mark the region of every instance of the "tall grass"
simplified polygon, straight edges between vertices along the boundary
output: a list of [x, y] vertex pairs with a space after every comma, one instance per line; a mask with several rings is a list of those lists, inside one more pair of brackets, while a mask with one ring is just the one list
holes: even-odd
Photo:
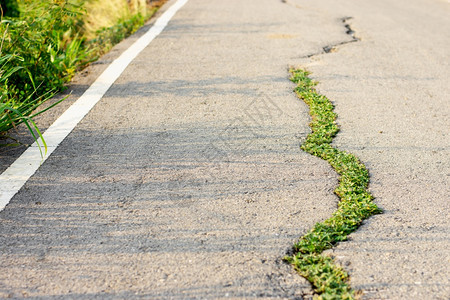
[[[1, 9], [8, 8], [8, 12], [13, 12], [13, 8], [18, 6], [18, 12], [1, 18], [0, 29], [0, 139], [7, 139], [11, 137], [6, 133], [21, 123], [25, 123], [34, 137], [40, 136], [40, 132], [32, 120], [33, 112], [42, 102], [47, 100], [55, 93], [64, 89], [66, 84], [78, 70], [82, 68], [108, 50], [116, 43], [132, 33], [144, 24], [145, 20], [154, 13], [156, 7], [149, 7], [146, 0], [17, 0], [0, 0]], [[13, 145], [17, 143], [4, 143], [1, 145]], [[155, 3], [160, 5], [162, 1]]]
[[84, 6], [86, 10], [86, 14], [84, 18], [84, 23], [83, 27], [84, 31], [84, 36], [89, 40], [93, 39], [97, 36], [97, 32], [105, 28], [112, 27], [125, 21], [130, 19], [137, 14], [144, 16], [147, 14], [147, 5], [145, 0], [136, 0], [132, 1], [116, 0], [103, 1], [99, 0], [92, 0], [86, 2]]
[[[7, 135], [7, 131], [24, 122], [33, 137], [37, 142], [37, 137], [42, 136], [37, 126], [32, 120], [32, 113], [41, 103], [50, 98], [53, 93], [62, 89], [64, 85], [74, 74], [78, 64], [87, 56], [80, 52], [81, 40], [77, 37], [64, 41], [63, 34], [73, 26], [75, 18], [80, 12], [80, 7], [64, 1], [41, 1], [37, 2], [23, 1], [19, 18], [2, 19], [0, 23], [0, 30], [2, 34], [0, 50], [0, 139], [12, 139]], [[15, 143], [2, 143], [3, 147], [17, 144]]]
[[92, 55], [97, 57], [107, 52], [116, 44], [133, 33], [143, 25], [158, 9], [166, 0], [111, 0], [107, 1], [103, 0], [87, 0], [85, 3], [86, 14], [84, 18], [82, 30], [86, 41], [86, 47], [91, 50]]

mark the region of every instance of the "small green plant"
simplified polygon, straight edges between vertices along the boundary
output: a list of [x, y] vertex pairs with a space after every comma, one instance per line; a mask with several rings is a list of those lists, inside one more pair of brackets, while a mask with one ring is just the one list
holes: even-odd
[[[7, 97], [6, 88], [9, 77], [24, 67], [16, 66], [12, 68], [4, 68], [12, 60], [22, 61], [22, 58], [16, 55], [9, 55], [0, 56], [0, 88], [2, 92], [0, 96], [0, 139], [6, 140], [9, 139], [15, 142], [0, 144], [1, 147], [12, 146], [16, 146], [20, 145], [20, 142], [14, 138], [6, 134], [7, 131], [14, 128], [20, 124], [24, 123], [33, 137], [39, 148], [42, 157], [47, 153], [47, 145], [39, 129], [32, 118], [48, 110], [64, 100], [64, 98], [56, 102], [45, 109], [33, 114], [31, 113], [43, 103], [48, 100], [55, 94], [51, 91], [38, 98], [33, 98], [34, 93], [32, 93], [20, 103], [16, 103], [13, 98], [2, 100]], [[44, 152], [42, 151], [42, 147], [44, 148]]]
[[[46, 156], [47, 150], [47, 146], [45, 141], [39, 129], [31, 117], [23, 114], [17, 109], [13, 107], [12, 103], [0, 103], [0, 127], [14, 127], [22, 123], [24, 123], [33, 137], [39, 148], [42, 157]], [[17, 143], [4, 144], [0, 145], [3, 147], [8, 146], [15, 146], [20, 145], [19, 141], [9, 136], [5, 135], [1, 138], [8, 138], [13, 140]], [[43, 144], [41, 145], [39, 141], [39, 138]], [[44, 149], [44, 152], [42, 152], [42, 147], [43, 145]]]
[[382, 211], [373, 202], [373, 196], [368, 192], [369, 174], [366, 168], [355, 155], [339, 150], [331, 145], [333, 139], [339, 130], [336, 120], [337, 116], [332, 103], [327, 97], [318, 93], [315, 89], [316, 82], [310, 79], [307, 71], [299, 69], [291, 70], [291, 81], [297, 84], [295, 91], [299, 98], [303, 100], [309, 107], [312, 120], [310, 124], [312, 131], [307, 137], [305, 143], [301, 146], [302, 150], [327, 161], [340, 176], [339, 184], [335, 191], [340, 199], [338, 208], [329, 219], [315, 225], [313, 229], [301, 238], [293, 247], [294, 255], [285, 257], [285, 260], [292, 264], [299, 273], [311, 282], [320, 299], [354, 299], [354, 291], [350, 288], [348, 275], [342, 268], [336, 265], [331, 257], [323, 255], [323, 251], [331, 248], [338, 243], [347, 240], [348, 235], [356, 230], [361, 224], [363, 220]]

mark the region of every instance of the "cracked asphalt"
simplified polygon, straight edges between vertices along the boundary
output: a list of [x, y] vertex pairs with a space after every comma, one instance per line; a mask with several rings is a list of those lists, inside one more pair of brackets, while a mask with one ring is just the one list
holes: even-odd
[[446, 1], [357, 1], [318, 1], [312, 3], [308, 1], [289, 1], [302, 9], [319, 11], [333, 20], [345, 16], [351, 16], [349, 23], [361, 41], [340, 46], [328, 54], [314, 56], [302, 63], [320, 83], [317, 89], [334, 101], [341, 130], [334, 142], [337, 147], [355, 153], [369, 168], [371, 178], [370, 191], [376, 197], [375, 202], [384, 210], [384, 214], [372, 217], [355, 233], [351, 235], [351, 240], [338, 246], [331, 252], [349, 272], [353, 288], [363, 290], [365, 299], [450, 299], [450, 186], [449, 182], [450, 158], [449, 118], [450, 38], [450, 4]]
[[[299, 146], [309, 132], [308, 108], [293, 94], [288, 71], [289, 66], [306, 67], [319, 82], [318, 89], [335, 103], [341, 130], [334, 144], [359, 156], [371, 173], [371, 192], [386, 213], [371, 218], [347, 241], [329, 252], [350, 272], [352, 288], [362, 290], [363, 299], [450, 299], [449, 174], [449, 89], [450, 3], [442, 0], [351, 1], [261, 0], [190, 0], [175, 16], [164, 31], [133, 61], [104, 97], [65, 140], [0, 214], [0, 298], [34, 298], [39, 299], [84, 298], [95, 299], [112, 298], [178, 299], [185, 298], [268, 298], [309, 299], [313, 294], [309, 283], [280, 260], [293, 243], [316, 223], [330, 217], [339, 201], [333, 193], [338, 177], [326, 163], [301, 151]], [[70, 88], [74, 92], [66, 103], [38, 120], [43, 129], [92, 82], [104, 68], [143, 32], [138, 32], [76, 78]], [[5, 168], [22, 149], [0, 153], [1, 169]], [[174, 2], [169, 0], [162, 12]]]

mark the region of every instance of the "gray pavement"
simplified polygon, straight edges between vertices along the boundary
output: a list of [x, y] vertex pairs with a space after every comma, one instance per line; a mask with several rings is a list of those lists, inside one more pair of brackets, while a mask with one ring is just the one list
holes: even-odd
[[356, 154], [368, 166], [371, 176], [370, 190], [376, 198], [376, 203], [386, 212], [369, 219], [362, 228], [352, 235], [351, 241], [339, 245], [332, 253], [349, 271], [353, 288], [364, 290], [365, 299], [450, 299], [450, 137], [450, 102], [450, 4], [446, 1], [387, 1], [329, 1], [320, 0], [313, 3], [309, 1], [289, 1], [305, 10], [317, 10], [335, 20], [344, 16], [354, 17], [349, 22], [356, 35], [362, 41], [339, 47], [332, 53], [312, 57], [301, 64], [313, 72], [313, 77], [320, 82], [318, 89], [334, 101], [342, 130], [335, 140], [336, 146]]
[[307, 28], [308, 19], [298, 24], [302, 14], [279, 2], [269, 1], [190, 1], [176, 15], [164, 32], [132, 63], [100, 102], [53, 154], [1, 214], [1, 236], [0, 293], [1, 297], [100, 298], [166, 298], [275, 297], [292, 298], [312, 294], [309, 284], [280, 260], [296, 239], [333, 212], [337, 199], [331, 194], [337, 178], [327, 164], [300, 151], [299, 145], [308, 132], [308, 109], [293, 93], [287, 70], [290, 59], [313, 51], [320, 43]]
[[[293, 242], [316, 223], [329, 217], [336, 207], [337, 199], [332, 193], [338, 178], [326, 163], [301, 151], [299, 145], [308, 133], [308, 109], [292, 92], [288, 66], [306, 66], [320, 82], [319, 90], [335, 102], [341, 129], [335, 144], [358, 155], [369, 168], [372, 176], [371, 189], [385, 213], [370, 219], [349, 241], [338, 246], [332, 253], [349, 270], [353, 287], [362, 290], [366, 299], [448, 299], [450, 295], [449, 272], [448, 134], [449, 56], [449, 4], [445, 1], [327, 1], [274, 0], [222, 1], [190, 0], [174, 17], [167, 28], [128, 68], [104, 97], [0, 214], [0, 297], [63, 298], [309, 298], [312, 293], [309, 284], [280, 261]], [[90, 76], [75, 79], [73, 89], [78, 92], [103, 68], [101, 63], [88, 70]], [[345, 16], [361, 41], [354, 43], [342, 21]], [[324, 55], [323, 47], [341, 45]], [[125, 48], [129, 40], [116, 47], [116, 53]], [[102, 59], [106, 64], [113, 52]]]

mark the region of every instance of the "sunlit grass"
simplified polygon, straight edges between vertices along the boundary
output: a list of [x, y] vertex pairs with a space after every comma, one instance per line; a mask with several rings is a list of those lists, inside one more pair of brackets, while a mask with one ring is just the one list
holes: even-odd
[[293, 247], [294, 254], [284, 259], [291, 263], [299, 273], [311, 282], [320, 299], [353, 299], [355, 294], [349, 284], [349, 277], [345, 270], [336, 264], [332, 258], [321, 253], [325, 250], [330, 249], [338, 243], [347, 240], [348, 235], [358, 229], [363, 220], [382, 211], [373, 202], [373, 196], [368, 192], [369, 174], [364, 164], [353, 154], [337, 149], [331, 145], [333, 139], [339, 130], [336, 120], [337, 116], [332, 103], [327, 97], [318, 93], [315, 89], [316, 82], [310, 79], [306, 70], [297, 69], [291, 71], [291, 80], [297, 84], [295, 91], [299, 98], [303, 100], [309, 107], [312, 120], [310, 124], [312, 131], [301, 148], [308, 153], [326, 160], [340, 176], [338, 187], [334, 190], [340, 199], [338, 208], [329, 219], [315, 225], [313, 229], [301, 238]]
[[145, 0], [134, 0], [130, 1], [122, 0], [87, 0], [84, 6], [86, 13], [83, 19], [84, 24], [83, 26], [84, 36], [88, 41], [97, 37], [97, 31], [114, 26], [129, 19], [138, 14], [144, 17], [146, 17], [149, 12], [148, 7]]

